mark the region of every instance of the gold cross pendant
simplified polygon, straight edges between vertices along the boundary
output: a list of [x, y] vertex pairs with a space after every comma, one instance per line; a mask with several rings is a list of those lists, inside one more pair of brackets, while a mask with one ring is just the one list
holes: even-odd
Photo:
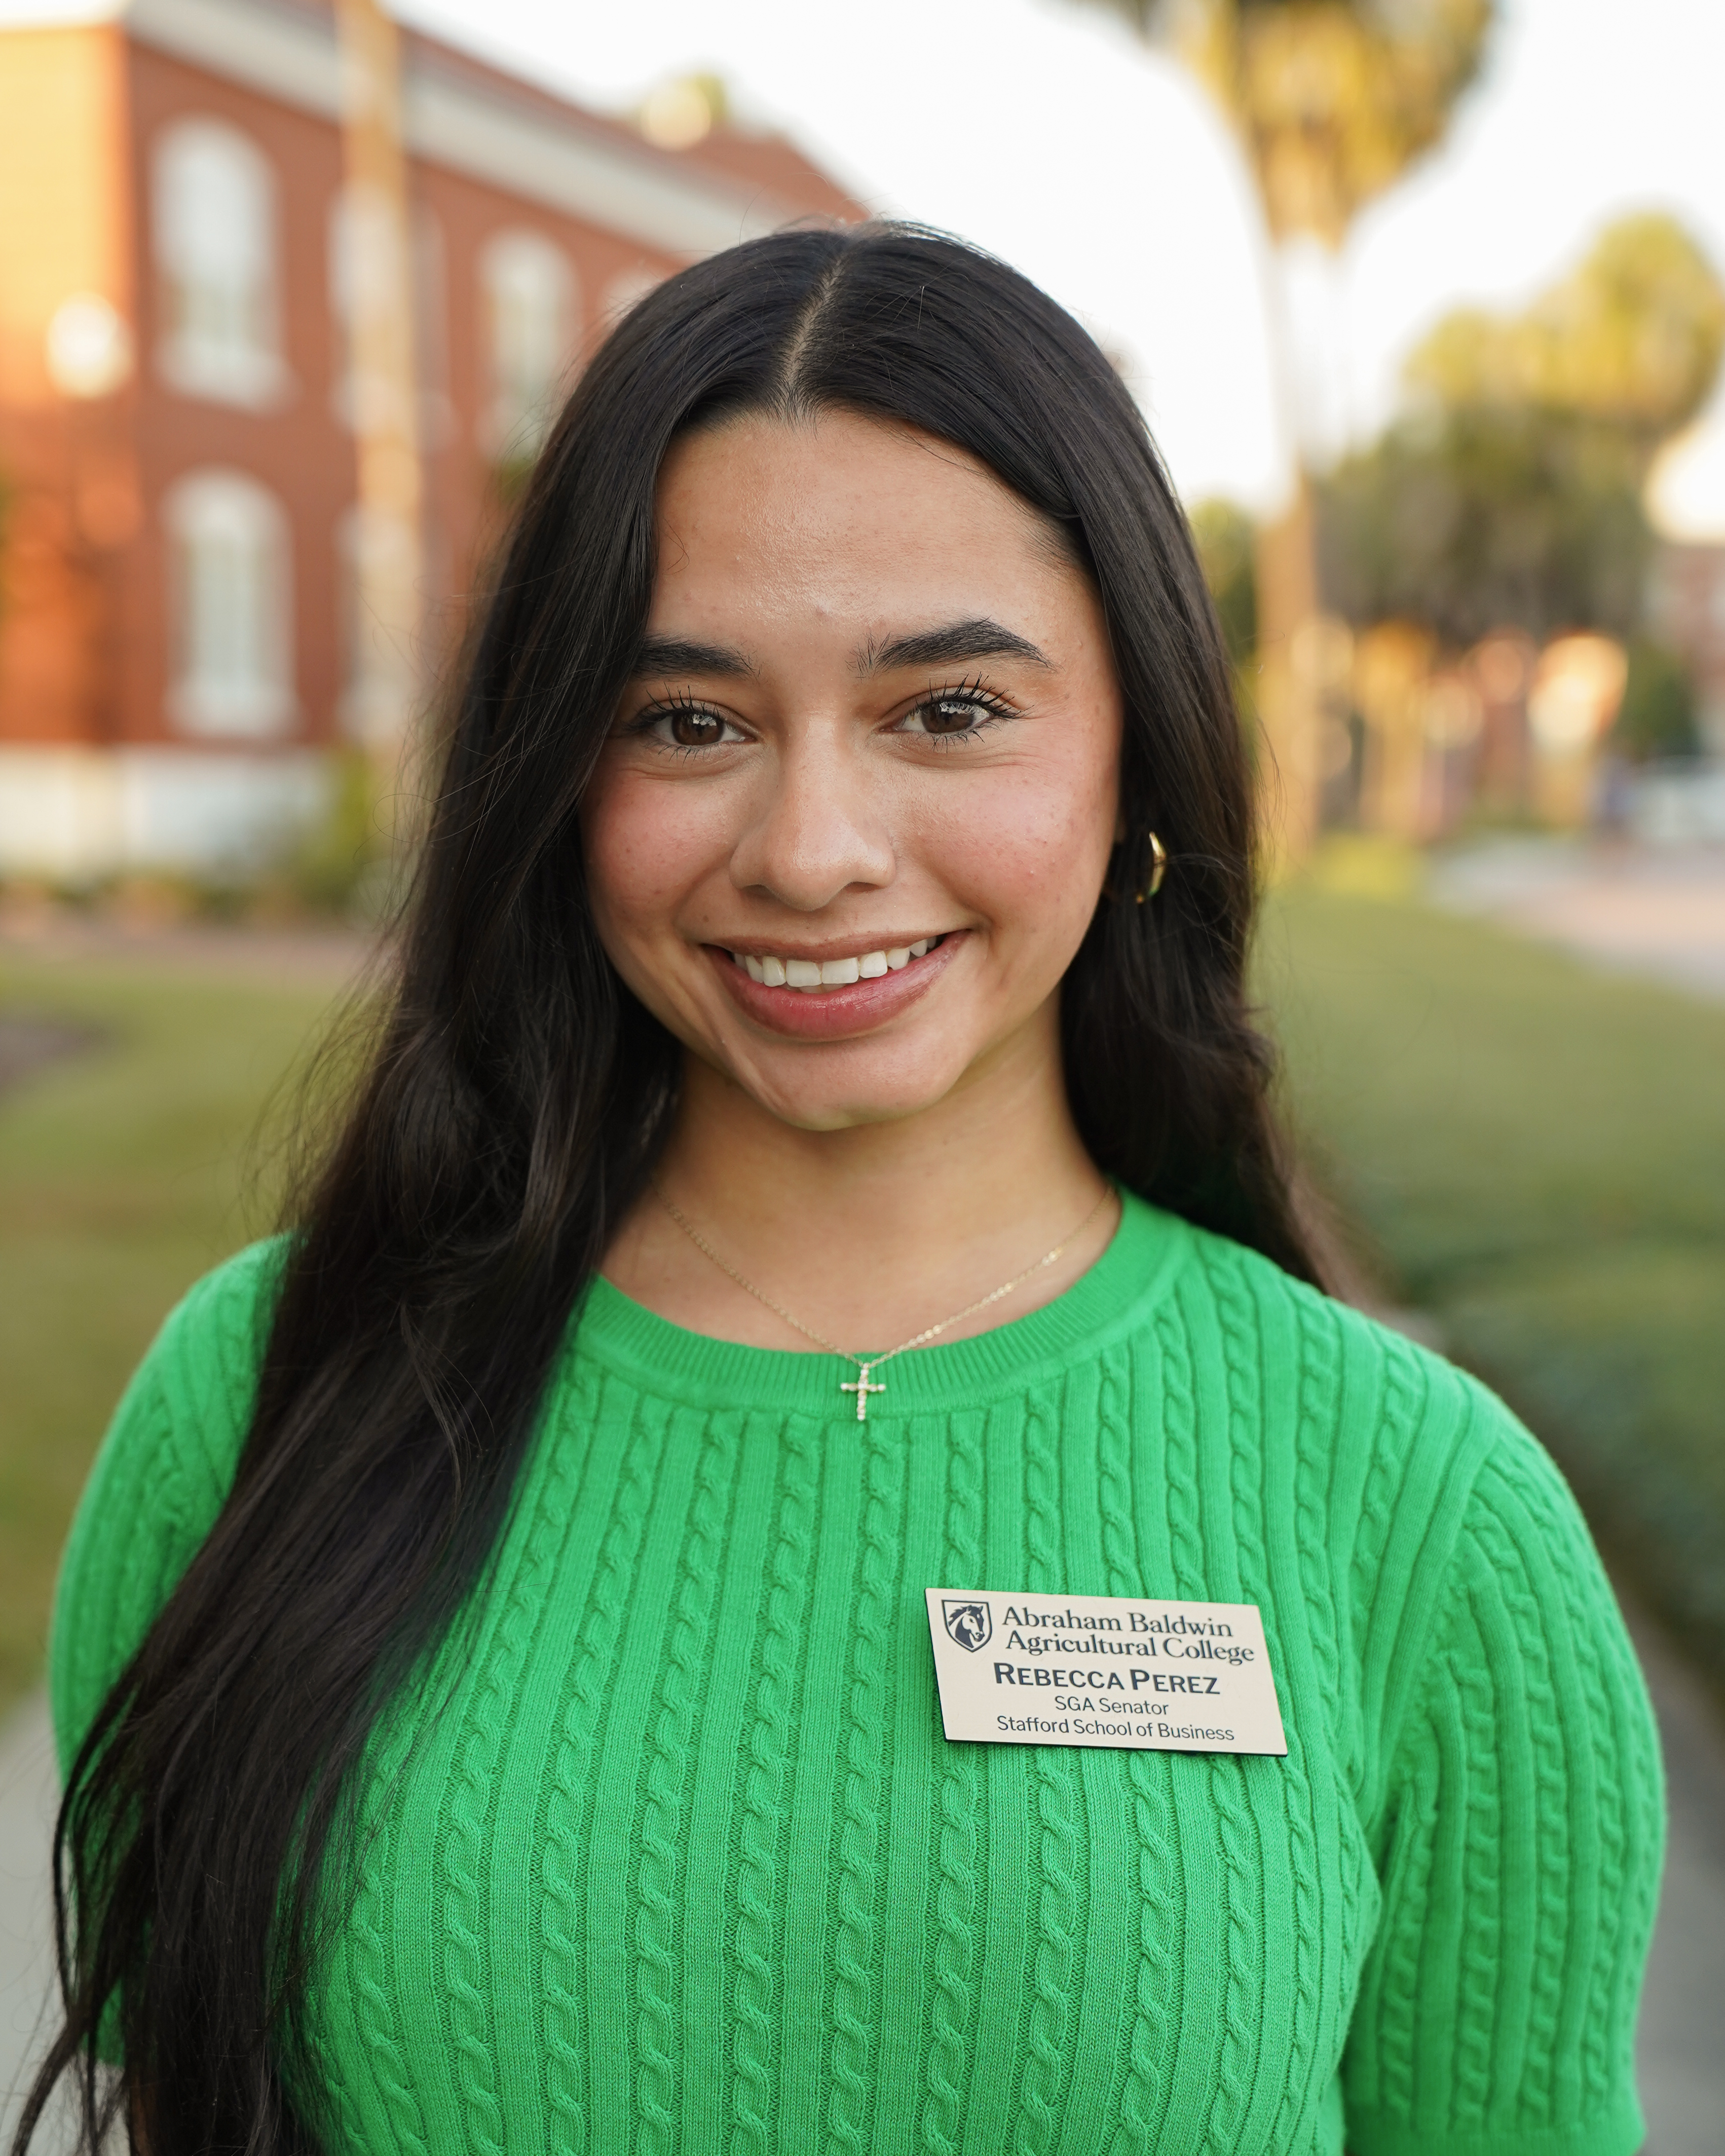
[[871, 1383], [870, 1380], [872, 1364], [865, 1363], [859, 1365], [859, 1374], [856, 1381], [841, 1382], [841, 1390], [856, 1394], [856, 1419], [860, 1423], [866, 1421], [869, 1394], [883, 1393], [886, 1388], [884, 1383]]

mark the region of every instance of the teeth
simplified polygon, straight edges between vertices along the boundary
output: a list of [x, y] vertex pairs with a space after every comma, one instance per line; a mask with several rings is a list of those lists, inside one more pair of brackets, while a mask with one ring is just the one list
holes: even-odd
[[733, 963], [746, 971], [752, 980], [771, 988], [788, 987], [805, 992], [852, 984], [860, 980], [875, 979], [904, 968], [913, 958], [920, 958], [942, 939], [937, 937], [922, 938], [909, 945], [872, 951], [858, 956], [822, 962], [731, 952]]

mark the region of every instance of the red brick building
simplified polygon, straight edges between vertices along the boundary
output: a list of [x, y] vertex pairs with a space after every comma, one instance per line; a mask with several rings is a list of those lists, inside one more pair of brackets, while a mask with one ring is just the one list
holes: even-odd
[[[374, 244], [343, 159], [341, 53], [330, 0], [136, 0], [93, 21], [0, 29], [0, 873], [90, 878], [126, 867], [213, 867], [255, 855], [325, 798], [332, 748], [363, 733], [365, 641], [356, 624], [356, 393], [347, 332]], [[783, 141], [721, 128], [677, 151], [424, 37], [401, 34], [399, 94], [410, 243], [424, 673], [450, 634], [486, 531], [592, 338], [619, 308], [683, 262], [798, 218], [855, 220], [864, 210]]]

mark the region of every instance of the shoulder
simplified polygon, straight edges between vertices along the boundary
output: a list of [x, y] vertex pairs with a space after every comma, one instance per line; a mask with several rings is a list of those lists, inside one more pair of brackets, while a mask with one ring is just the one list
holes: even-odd
[[1193, 1229], [1191, 1255], [1177, 1291], [1188, 1329], [1214, 1331], [1236, 1373], [1231, 1395], [1243, 1405], [1255, 1404], [1269, 1433], [1282, 1424], [1288, 1440], [1319, 1454], [1335, 1479], [1362, 1478], [1361, 1510], [1380, 1512], [1387, 1503], [1448, 1519], [1450, 1532], [1440, 1542], [1451, 1549], [1472, 1519], [1533, 1507], [1565, 1534], [1587, 1535], [1578, 1510], [1551, 1455], [1507, 1404], [1478, 1378], [1406, 1334], [1287, 1275], [1270, 1259], [1219, 1236]]
[[1360, 1697], [1382, 1769], [1445, 1643], [1443, 1621], [1459, 1594], [1501, 1592], [1540, 1606], [1522, 1620], [1620, 1661], [1625, 1652], [1613, 1599], [1579, 1508], [1554, 1461], [1508, 1406], [1478, 1378], [1401, 1333], [1289, 1276], [1269, 1260], [1216, 1235], [1195, 1231], [1168, 1306], [1192, 1361], [1194, 1386], [1226, 1427], [1232, 1455], [1247, 1454], [1267, 1519], [1286, 1513], [1307, 1580], [1319, 1579], [1353, 1656]]
[[1509, 1409], [1480, 1380], [1404, 1333], [1289, 1275], [1268, 1257], [1214, 1233], [1191, 1228], [1187, 1256], [1173, 1296], [1182, 1329], [1219, 1354], [1230, 1370], [1230, 1400], [1237, 1413], [1255, 1409], [1271, 1434], [1281, 1424], [1288, 1437], [1323, 1445], [1333, 1459], [1377, 1464], [1397, 1478], [1409, 1473], [1430, 1487], [1471, 1482], [1485, 1458], [1499, 1451], [1527, 1460], [1544, 1454]]
[[117, 1405], [80, 1498], [60, 1570], [50, 1641], [50, 1686], [64, 1762], [212, 1525], [230, 1487], [250, 1419], [259, 1370], [288, 1246], [285, 1237], [253, 1245], [198, 1281], [169, 1312]]
[[87, 1487], [85, 1504], [98, 1497], [108, 1482], [130, 1481], [129, 1470], [167, 1478], [186, 1494], [200, 1490], [225, 1496], [250, 1419], [257, 1380], [289, 1245], [285, 1236], [251, 1245], [198, 1280], [169, 1312], [116, 1409]]

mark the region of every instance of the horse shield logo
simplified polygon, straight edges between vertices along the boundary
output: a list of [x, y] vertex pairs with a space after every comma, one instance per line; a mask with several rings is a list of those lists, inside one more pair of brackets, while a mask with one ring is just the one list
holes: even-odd
[[981, 1650], [992, 1638], [992, 1621], [988, 1603], [979, 1600], [944, 1600], [943, 1606], [945, 1627], [950, 1637], [963, 1649], [973, 1653]]

